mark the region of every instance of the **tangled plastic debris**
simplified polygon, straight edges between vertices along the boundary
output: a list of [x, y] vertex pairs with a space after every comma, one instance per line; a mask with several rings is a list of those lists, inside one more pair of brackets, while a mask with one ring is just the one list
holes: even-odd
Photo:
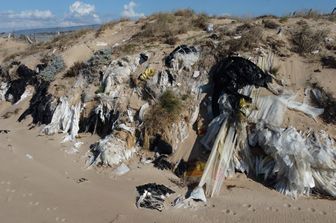
[[145, 208], [157, 210], [161, 212], [164, 208], [164, 202], [166, 198], [175, 193], [174, 191], [170, 189], [163, 185], [159, 185], [155, 183], [149, 183], [149, 184], [138, 186], [136, 188], [139, 195], [138, 195], [136, 204], [138, 208]]
[[123, 162], [124, 161], [129, 160], [138, 149], [137, 147], [129, 148], [127, 148], [127, 143], [119, 139], [112, 135], [109, 135], [95, 144], [91, 150], [90, 155], [88, 162], [88, 166], [95, 165], [103, 165], [110, 166], [117, 165]]
[[[334, 162], [336, 150], [333, 140], [325, 133], [308, 132], [304, 134], [300, 133], [294, 127], [281, 128], [284, 115], [288, 109], [299, 111], [315, 119], [325, 111], [323, 109], [315, 108], [303, 103], [295, 101], [295, 96], [290, 94], [278, 95], [259, 96], [259, 89], [254, 88], [255, 84], [266, 88], [265, 81], [257, 82], [251, 86], [242, 83], [234, 84], [225, 89], [219, 98], [217, 108], [220, 112], [219, 116], [214, 119], [209, 126], [207, 133], [201, 141], [204, 146], [212, 150], [197, 190], [206, 185], [206, 195], [213, 196], [218, 194], [225, 178], [234, 174], [235, 170], [239, 170], [260, 179], [280, 192], [294, 198], [303, 195], [309, 195], [313, 190], [326, 195], [335, 196], [336, 184], [334, 178], [336, 171]], [[231, 70], [234, 77], [243, 69]], [[251, 152], [258, 148], [263, 150], [263, 154]], [[239, 94], [239, 102], [233, 95]], [[241, 115], [234, 115], [234, 119], [232, 113], [237, 113]], [[244, 98], [250, 98], [247, 102]]]

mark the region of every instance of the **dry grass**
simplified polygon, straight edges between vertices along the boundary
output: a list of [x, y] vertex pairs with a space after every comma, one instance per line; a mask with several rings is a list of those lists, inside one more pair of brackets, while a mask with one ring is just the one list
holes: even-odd
[[322, 119], [327, 123], [336, 124], [336, 100], [331, 94], [327, 92], [320, 86], [316, 84], [312, 84], [314, 85], [312, 86], [320, 91], [319, 97], [317, 99], [312, 93], [312, 100], [313, 102], [317, 107], [324, 108], [324, 112], [321, 116]]
[[296, 11], [294, 15], [292, 16], [295, 17], [299, 17], [307, 19], [316, 19], [323, 18], [323, 14], [322, 14], [318, 11], [310, 9], [311, 10]]
[[130, 21], [129, 19], [125, 18], [121, 18], [121, 19], [113, 21], [111, 21], [100, 26], [98, 30], [96, 31], [95, 36], [97, 38], [101, 36], [105, 31], [111, 29], [116, 25], [122, 22]]
[[80, 71], [86, 68], [87, 68], [87, 64], [83, 62], [75, 62], [72, 67], [70, 67], [68, 71], [64, 74], [64, 77], [70, 78], [71, 77], [75, 77], [79, 75]]
[[209, 17], [205, 14], [197, 14], [191, 10], [180, 10], [173, 13], [158, 13], [151, 16], [147, 22], [143, 25], [141, 30], [135, 37], [140, 40], [144, 41], [144, 40], [168, 42], [170, 45], [174, 37], [175, 39], [177, 35], [186, 33], [191, 30], [196, 30], [205, 29], [209, 21]]
[[151, 110], [145, 118], [145, 123], [144, 121], [146, 135], [150, 138], [158, 134], [162, 135], [164, 138], [172, 124], [177, 122], [181, 116], [182, 106], [182, 99], [174, 94], [171, 90], [166, 90], [159, 99], [159, 102], [152, 107]]
[[237, 26], [236, 31], [235, 30], [236, 34], [238, 34], [249, 31], [250, 30], [254, 27], [253, 24], [250, 23], [250, 22], [246, 22], [241, 25]]
[[279, 17], [279, 22], [283, 24], [283, 23], [287, 23], [289, 19], [289, 16], [284, 16], [280, 18]]
[[168, 44], [169, 45], [174, 45], [172, 46], [176, 45], [179, 40], [179, 38], [174, 36], [169, 36], [166, 38], [164, 43]]
[[247, 31], [246, 31], [242, 34], [240, 39], [231, 39], [226, 42], [227, 45], [229, 45], [229, 50], [230, 52], [249, 51], [257, 47], [262, 41], [263, 43], [263, 31], [261, 27], [256, 26], [251, 28]]
[[8, 62], [15, 59], [15, 58], [20, 56], [22, 54], [20, 52], [16, 52], [16, 53], [11, 54], [7, 56], [3, 59], [3, 62]]
[[122, 45], [115, 48], [113, 52], [117, 55], [121, 56], [122, 55], [127, 55], [134, 54], [137, 50], [139, 47], [138, 43], [137, 45], [135, 40], [134, 42], [133, 40], [133, 42]]
[[296, 28], [292, 35], [293, 51], [294, 51], [300, 54], [306, 54], [318, 49], [323, 45], [325, 38], [326, 38], [329, 31], [325, 29], [316, 30], [312, 29], [309, 25], [305, 24], [303, 24], [303, 25]]
[[264, 19], [262, 22], [265, 28], [272, 29], [278, 29], [280, 26], [278, 23], [273, 20], [269, 19]]
[[48, 42], [40, 44], [42, 45], [40, 46], [46, 49], [51, 49], [55, 48], [62, 49], [67, 46], [77, 43], [79, 39], [91, 32], [93, 32], [93, 30], [91, 29], [84, 29], [76, 31], [75, 31], [57, 36], [55, 38]]

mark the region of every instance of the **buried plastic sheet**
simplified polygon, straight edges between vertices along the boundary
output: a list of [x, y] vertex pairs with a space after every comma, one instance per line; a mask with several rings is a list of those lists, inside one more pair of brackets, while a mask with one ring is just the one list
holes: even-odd
[[304, 113], [314, 119], [323, 113], [325, 109], [316, 108], [303, 103], [298, 102], [294, 100], [296, 96], [294, 95], [282, 95], [276, 96], [272, 95], [259, 97], [257, 92], [253, 95], [252, 93], [253, 107], [257, 108], [251, 111], [248, 116], [249, 120], [256, 123], [261, 120], [268, 124], [271, 124], [275, 126], [279, 126], [282, 124], [285, 112], [289, 109], [300, 111]]
[[218, 194], [224, 180], [228, 173], [230, 163], [236, 146], [237, 136], [236, 131], [234, 127], [230, 126], [228, 118], [226, 118], [221, 126], [221, 127], [212, 148], [212, 150], [207, 163], [201, 179], [199, 183], [198, 187], [201, 188], [206, 184], [206, 194], [211, 197]]
[[94, 165], [100, 165], [98, 164], [111, 166], [120, 164], [124, 161], [129, 160], [137, 150], [137, 147], [127, 148], [127, 143], [119, 139], [112, 135], [109, 135], [95, 144], [91, 150], [91, 154], [89, 156], [88, 164], [89, 166]]
[[191, 67], [197, 62], [199, 58], [199, 54], [198, 50], [194, 47], [192, 46], [182, 45], [178, 47], [171, 53], [166, 57], [165, 62], [166, 66], [171, 67], [172, 67], [174, 71], [180, 71], [184, 69], [191, 71]]
[[104, 94], [105, 93], [109, 95], [115, 85], [126, 83], [129, 79], [130, 78], [130, 74], [134, 72], [139, 64], [140, 58], [139, 54], [135, 56], [130, 56], [117, 60], [113, 60], [109, 66], [106, 70], [103, 77], [103, 81], [105, 88]]
[[288, 196], [295, 198], [299, 195], [309, 195], [311, 188], [315, 187], [315, 183], [313, 178], [310, 164], [313, 160], [313, 158], [309, 152], [308, 147], [305, 143], [305, 139], [293, 128], [282, 129], [278, 128], [265, 128], [261, 125], [259, 125], [254, 133], [250, 135], [249, 141], [252, 146], [258, 145], [263, 149], [265, 153], [273, 158], [275, 162], [275, 166], [273, 168], [273, 172], [270, 176], [276, 176], [276, 182], [274, 186], [278, 191]]
[[[21, 94], [20, 100], [15, 103], [15, 105], [19, 104], [20, 103], [26, 99], [27, 98], [33, 95], [33, 89], [28, 86], [27, 85], [26, 89], [22, 95]], [[1, 99], [1, 94], [0, 96], [0, 101]]]
[[312, 132], [301, 134], [293, 128], [284, 129], [260, 125], [259, 124], [255, 130], [250, 136], [249, 139], [251, 145], [257, 145], [261, 147], [268, 156], [268, 161], [261, 164], [263, 170], [268, 172], [263, 179], [266, 181], [275, 178], [276, 180], [274, 187], [282, 193], [295, 198], [301, 195], [309, 195], [313, 189], [317, 192], [325, 195], [336, 196], [336, 160], [336, 148], [333, 139], [328, 136], [324, 131], [318, 133]]
[[138, 117], [139, 116], [140, 121], [144, 121], [144, 118], [146, 110], [150, 109], [149, 108], [149, 103], [146, 103], [142, 105], [140, 109], [139, 113]]
[[112, 172], [119, 176], [123, 175], [130, 171], [129, 167], [125, 164], [123, 163]]
[[[253, 157], [247, 141], [246, 122], [240, 119], [239, 125], [227, 122], [233, 109], [227, 94], [223, 94], [219, 102], [222, 114], [214, 119], [209, 126], [206, 136], [202, 139], [202, 143], [207, 148], [212, 148], [211, 153], [201, 180], [198, 187], [206, 186], [208, 196], [215, 196], [219, 191], [224, 178], [233, 174], [235, 169], [245, 172], [258, 175], [263, 174], [266, 181], [273, 178], [276, 172], [279, 177], [276, 183], [275, 188], [281, 192], [293, 197], [303, 194], [308, 194], [311, 187], [313, 187], [312, 172], [307, 164], [298, 161], [309, 156], [307, 152], [305, 157], [300, 150], [303, 145], [299, 143], [305, 140], [297, 134], [291, 133], [292, 138], [288, 138], [288, 144], [295, 146], [291, 153], [286, 154], [283, 160], [277, 156], [278, 160], [265, 150], [269, 158], [261, 157]], [[250, 87], [246, 87], [239, 92], [243, 95], [246, 94], [252, 96], [252, 102], [249, 108], [250, 112], [248, 120], [257, 123], [261, 121], [274, 126], [278, 126], [282, 124], [283, 117], [288, 107], [302, 111], [315, 118], [322, 110], [318, 109], [294, 101], [294, 96], [289, 96], [285, 95], [279, 96], [270, 96], [258, 97], [258, 91], [252, 91]], [[292, 168], [287, 169], [283, 167], [279, 168], [279, 163], [284, 163]], [[293, 160], [292, 156], [297, 156], [299, 160]], [[284, 142], [287, 138], [281, 138]], [[293, 182], [294, 186], [288, 182]], [[240, 102], [240, 111], [242, 105]]]
[[69, 104], [68, 98], [64, 97], [60, 97], [60, 102], [56, 108], [52, 117], [51, 123], [42, 129], [42, 132], [48, 135], [51, 135], [59, 132], [68, 133], [68, 136], [65, 137], [64, 141], [74, 140], [78, 133], [79, 129], [79, 124], [81, 107], [81, 103], [78, 103], [78, 104], [74, 106]]
[[5, 82], [1, 82], [0, 85], [0, 101], [2, 101], [6, 100], [5, 96], [7, 91], [9, 88], [9, 84]]

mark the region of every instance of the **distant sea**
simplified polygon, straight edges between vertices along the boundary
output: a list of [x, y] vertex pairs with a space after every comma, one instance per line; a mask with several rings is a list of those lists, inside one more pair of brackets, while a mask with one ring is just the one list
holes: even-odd
[[42, 41], [46, 41], [58, 34], [70, 32], [83, 29], [97, 29], [101, 26], [98, 24], [93, 24], [95, 25], [76, 26], [68, 27], [64, 27], [44, 28], [32, 29], [20, 30], [12, 31], [12, 32], [2, 32], [1, 31], [0, 36], [7, 36], [11, 33], [11, 35], [13, 35], [17, 37], [24, 35], [28, 36], [33, 39], [34, 39], [39, 42]]

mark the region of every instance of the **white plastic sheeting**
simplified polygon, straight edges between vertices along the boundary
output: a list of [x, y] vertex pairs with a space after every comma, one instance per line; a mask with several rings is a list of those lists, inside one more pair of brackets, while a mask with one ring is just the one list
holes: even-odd
[[334, 139], [328, 136], [327, 132], [321, 131], [317, 133], [315, 132], [308, 132], [307, 137], [306, 144], [308, 145], [309, 151], [313, 158], [313, 162], [311, 164], [312, 171], [315, 182], [316, 188], [318, 192], [325, 193], [334, 197], [336, 197], [336, 147]]
[[[273, 95], [261, 96], [259, 90], [249, 86], [239, 90], [241, 94], [252, 97], [252, 102], [244, 110], [247, 120], [242, 119], [236, 122], [228, 121], [232, 108], [226, 94], [219, 99], [220, 106], [222, 114], [214, 119], [210, 124], [207, 133], [201, 142], [207, 149], [211, 149], [211, 153], [209, 157], [198, 188], [202, 187], [206, 184], [206, 194], [209, 196], [217, 195], [225, 178], [232, 175], [236, 169], [237, 170], [258, 176], [263, 175], [265, 181], [276, 178], [274, 187], [279, 191], [294, 198], [300, 195], [309, 195], [312, 188], [316, 188], [324, 193], [335, 196], [336, 194], [336, 180], [332, 180], [336, 173], [335, 164], [332, 160], [336, 158], [335, 148], [330, 138], [323, 137], [325, 146], [318, 145], [318, 151], [326, 151], [321, 153], [320, 156], [313, 153], [311, 144], [316, 145], [316, 140], [312, 142], [310, 137], [306, 137], [301, 134], [294, 128], [283, 129], [279, 127], [283, 122], [283, 118], [288, 108], [302, 112], [311, 117], [314, 118], [323, 113], [323, 109], [314, 108], [306, 104], [295, 101], [295, 95], [286, 94], [277, 96]], [[262, 148], [267, 156], [257, 156], [252, 154], [250, 146], [258, 146]], [[257, 126], [253, 132], [248, 134], [247, 129], [248, 123], [253, 123]], [[324, 161], [328, 161], [328, 166], [323, 167]], [[263, 126], [272, 126], [267, 128]], [[322, 146], [325, 150], [321, 150]]]
[[199, 183], [198, 190], [206, 184], [206, 194], [211, 197], [218, 194], [219, 192], [225, 177], [228, 175], [228, 171], [229, 167], [236, 145], [237, 136], [235, 127], [229, 125], [229, 121], [226, 117], [218, 133], [211, 152], [201, 179]]
[[279, 126], [282, 124], [284, 116], [287, 110], [290, 109], [302, 112], [314, 119], [315, 119], [324, 112], [324, 109], [317, 108], [307, 105], [309, 104], [302, 103], [295, 101], [296, 95], [291, 95], [286, 94], [277, 96], [273, 95], [265, 96], [252, 96], [252, 98], [254, 105], [257, 109], [252, 110], [248, 117], [250, 121], [256, 123], [261, 120], [267, 124], [271, 124], [275, 126]]
[[21, 95], [20, 100], [15, 103], [16, 105], [20, 103], [26, 99], [27, 98], [33, 95], [33, 88], [29, 86], [27, 86], [23, 94]]
[[0, 101], [4, 101], [5, 99], [5, 95], [9, 88], [10, 87], [8, 83], [4, 82], [1, 82], [0, 85]]
[[112, 166], [117, 165], [125, 161], [130, 159], [136, 152], [139, 149], [136, 147], [130, 148], [127, 148], [127, 143], [119, 139], [112, 135], [110, 135], [100, 140], [95, 146], [92, 150], [92, 154], [90, 156], [89, 161], [89, 165], [99, 165], [99, 164], [108, 166]]
[[301, 195], [309, 195], [313, 189], [320, 193], [332, 196], [336, 196], [336, 149], [334, 140], [327, 135], [324, 131], [318, 132], [309, 132], [305, 134], [301, 134], [295, 128], [289, 128], [285, 129], [258, 125], [254, 132], [249, 138], [251, 144], [261, 147], [268, 156], [268, 160], [274, 160], [271, 162], [267, 162], [258, 165], [269, 172], [263, 177], [266, 180], [276, 177], [276, 181], [275, 188], [282, 193], [295, 198]]
[[172, 124], [172, 126], [169, 131], [169, 137], [173, 150], [173, 152], [177, 151], [181, 145], [181, 143], [185, 141], [188, 137], [189, 135], [189, 129], [190, 125], [185, 120], [181, 120], [181, 121]]
[[60, 102], [56, 108], [53, 115], [51, 123], [46, 126], [42, 129], [42, 132], [48, 135], [50, 135], [61, 132], [63, 133], [67, 133], [69, 134], [65, 137], [64, 141], [68, 141], [73, 140], [75, 139], [77, 135], [79, 130], [79, 126], [81, 107], [81, 102], [80, 102], [75, 105], [71, 105], [67, 97], [61, 97]]
[[137, 70], [136, 69], [139, 64], [140, 59], [139, 55], [131, 57], [130, 56], [117, 60], [113, 60], [105, 72], [103, 78], [104, 87], [105, 87], [104, 93], [106, 94], [110, 94], [114, 89], [113, 89], [116, 85], [126, 83], [130, 78], [131, 73], [132, 73]]
[[187, 54], [178, 52], [178, 54], [177, 52], [172, 60], [172, 62], [173, 70], [179, 72], [183, 70], [184, 69], [188, 71], [190, 71], [192, 70], [192, 66], [198, 61], [199, 57], [199, 52], [192, 52]]
[[267, 155], [273, 158], [274, 162], [274, 167], [268, 167], [263, 169], [272, 170], [272, 173], [267, 174], [270, 178], [274, 176], [276, 177], [276, 183], [274, 186], [278, 191], [291, 197], [295, 198], [299, 195], [309, 195], [310, 189], [315, 187], [315, 181], [314, 181], [310, 164], [313, 162], [313, 158], [309, 152], [308, 147], [305, 142], [305, 138], [293, 128], [282, 129], [280, 128], [265, 128], [261, 126], [258, 126], [255, 132], [249, 136], [249, 139], [251, 146], [260, 146]]

